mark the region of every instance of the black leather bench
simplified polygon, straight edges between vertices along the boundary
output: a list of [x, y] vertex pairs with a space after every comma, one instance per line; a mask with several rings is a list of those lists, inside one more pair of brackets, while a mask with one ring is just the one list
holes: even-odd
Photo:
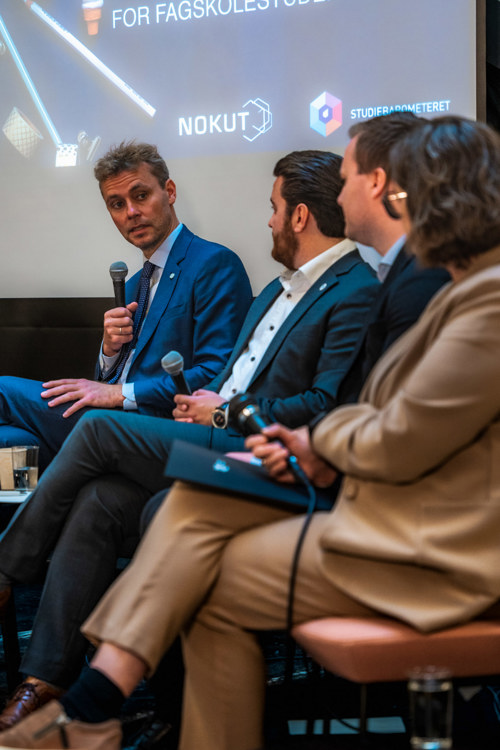
[[39, 380], [44, 380], [67, 377], [94, 377], [94, 368], [101, 340], [104, 311], [114, 306], [114, 301], [109, 298], [14, 298], [0, 300], [0, 375], [14, 375]]

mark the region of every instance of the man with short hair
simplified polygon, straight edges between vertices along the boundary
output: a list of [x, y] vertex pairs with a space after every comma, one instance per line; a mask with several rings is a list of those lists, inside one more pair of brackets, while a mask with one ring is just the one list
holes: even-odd
[[272, 209], [273, 257], [285, 265], [285, 271], [262, 291], [251, 307], [227, 365], [209, 387], [186, 400], [177, 397], [180, 417], [198, 424], [113, 412], [93, 412], [83, 417], [47, 471], [30, 499], [10, 524], [0, 543], [0, 569], [7, 593], [9, 581], [29, 581], [36, 577], [52, 550], [51, 561], [31, 640], [21, 668], [28, 676], [0, 718], [0, 728], [6, 728], [65, 689], [78, 674], [87, 645], [78, 628], [115, 577], [117, 560], [127, 539], [137, 543], [140, 515], [146, 500], [169, 484], [163, 473], [172, 441], [177, 438], [225, 451], [243, 449], [244, 437], [225, 424], [225, 404], [235, 391], [251, 391], [265, 416], [295, 428], [319, 412], [335, 407], [337, 389], [379, 285], [370, 267], [363, 262], [352, 242], [344, 238], [344, 218], [336, 201], [342, 185], [340, 174], [341, 158], [328, 152], [304, 151], [290, 154], [277, 162], [271, 199]]
[[175, 209], [176, 187], [155, 145], [131, 142], [113, 148], [96, 163], [95, 172], [105, 204], [116, 226], [125, 239], [141, 251], [144, 259], [143, 270], [132, 277], [126, 286], [127, 306], [110, 309], [104, 316], [104, 332], [96, 380], [64, 379], [43, 383], [15, 377], [0, 377], [0, 446], [40, 444], [40, 469], [46, 468], [79, 418], [90, 408], [107, 408], [153, 415], [171, 416], [175, 386], [171, 377], [161, 369], [161, 357], [172, 349], [183, 353], [186, 378], [192, 389], [202, 386], [221, 370], [228, 357], [252, 299], [251, 289], [243, 264], [236, 254], [224, 247], [197, 237], [178, 221]]
[[352, 125], [349, 132], [351, 139], [345, 151], [341, 172], [344, 183], [339, 199], [346, 220], [346, 235], [355, 241], [373, 247], [382, 257], [376, 274], [383, 284], [376, 302], [367, 317], [364, 330], [357, 343], [351, 363], [339, 387], [338, 398], [340, 403], [356, 402], [361, 388], [374, 365], [389, 346], [417, 321], [430, 299], [443, 284], [449, 281], [449, 274], [442, 268], [421, 269], [414, 257], [406, 252], [404, 228], [400, 219], [389, 216], [384, 206], [383, 200], [388, 188], [388, 169], [390, 148], [402, 137], [426, 121], [408, 112], [395, 112]]

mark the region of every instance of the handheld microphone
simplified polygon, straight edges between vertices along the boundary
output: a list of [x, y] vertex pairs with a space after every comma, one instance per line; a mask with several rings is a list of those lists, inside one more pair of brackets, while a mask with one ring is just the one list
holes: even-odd
[[[237, 429], [245, 435], [256, 434], [260, 434], [271, 422], [268, 418], [262, 415], [258, 404], [251, 394], [245, 393], [235, 395], [229, 402], [228, 411], [228, 421], [230, 425]], [[310, 482], [300, 466], [296, 457], [290, 454], [287, 461], [290, 470], [298, 481], [303, 484], [309, 486]]]
[[122, 261], [117, 261], [111, 264], [109, 271], [113, 284], [115, 299], [115, 303], [117, 307], [126, 307], [125, 288], [125, 279], [128, 273], [127, 265]]
[[182, 356], [179, 352], [172, 350], [161, 359], [161, 363], [162, 367], [167, 374], [171, 376], [175, 384], [178, 394], [191, 395], [191, 390], [185, 379], [183, 372], [184, 361]]

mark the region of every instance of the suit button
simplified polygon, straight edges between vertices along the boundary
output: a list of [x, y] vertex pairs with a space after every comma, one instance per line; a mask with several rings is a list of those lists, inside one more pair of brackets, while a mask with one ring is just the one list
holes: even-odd
[[343, 494], [346, 499], [350, 500], [354, 500], [358, 493], [358, 487], [357, 483], [351, 480], [346, 480], [343, 490]]

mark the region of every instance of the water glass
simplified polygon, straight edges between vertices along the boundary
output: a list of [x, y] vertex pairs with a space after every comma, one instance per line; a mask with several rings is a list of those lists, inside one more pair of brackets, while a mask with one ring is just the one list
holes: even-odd
[[12, 463], [14, 479], [14, 488], [18, 490], [29, 491], [35, 489], [38, 479], [38, 460], [39, 446], [18, 446], [12, 447]]
[[415, 750], [446, 750], [452, 747], [452, 725], [453, 687], [450, 671], [444, 667], [428, 666], [413, 669], [410, 674], [408, 684], [411, 726], [412, 730], [411, 739], [411, 747]]

